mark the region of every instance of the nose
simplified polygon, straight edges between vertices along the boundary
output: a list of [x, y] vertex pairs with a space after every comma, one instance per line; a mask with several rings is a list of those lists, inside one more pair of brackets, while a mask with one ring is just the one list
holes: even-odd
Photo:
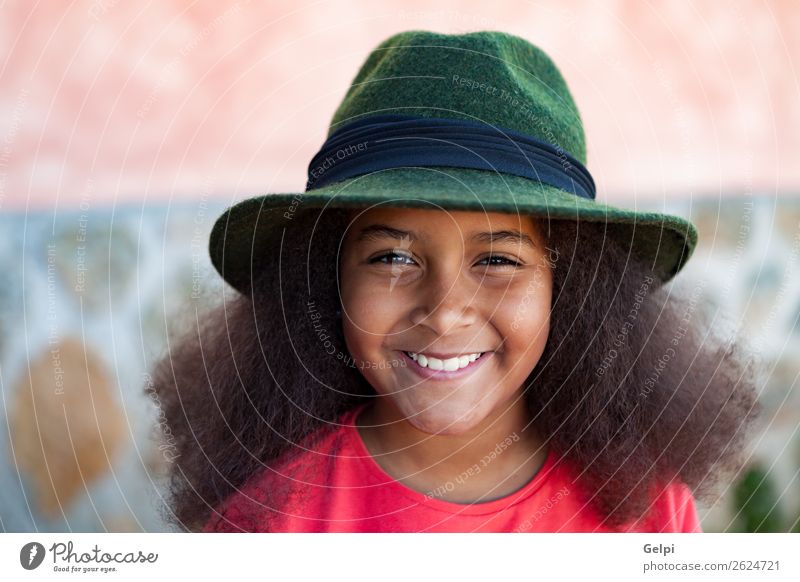
[[475, 291], [462, 276], [459, 267], [451, 269], [432, 269], [420, 282], [417, 295], [418, 303], [411, 313], [411, 320], [414, 325], [423, 325], [428, 327], [438, 336], [448, 335], [454, 331], [474, 325], [476, 321], [476, 310], [473, 304], [475, 300]]

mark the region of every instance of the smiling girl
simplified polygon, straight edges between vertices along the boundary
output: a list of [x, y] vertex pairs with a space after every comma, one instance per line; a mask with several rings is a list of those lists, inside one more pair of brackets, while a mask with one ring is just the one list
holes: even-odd
[[[710, 335], [706, 311], [667, 284], [683, 267], [697, 242], [694, 225], [678, 217], [619, 209], [596, 202], [594, 183], [585, 167], [583, 125], [560, 73], [545, 54], [521, 38], [495, 31], [453, 35], [414, 31], [392, 36], [369, 55], [335, 115], [326, 142], [309, 165], [309, 183], [305, 194], [271, 194], [238, 203], [217, 220], [211, 235], [211, 261], [237, 294], [216, 308], [158, 364], [153, 383], [180, 450], [171, 472], [171, 520], [190, 531], [349, 532], [701, 531], [694, 498], [712, 498], [715, 483], [738, 466], [746, 432], [757, 411], [752, 365], [737, 343]], [[464, 79], [477, 79], [500, 92], [472, 91]]]

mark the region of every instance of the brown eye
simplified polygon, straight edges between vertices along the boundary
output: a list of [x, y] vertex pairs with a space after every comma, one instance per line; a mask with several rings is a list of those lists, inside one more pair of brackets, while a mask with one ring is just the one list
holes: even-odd
[[[501, 267], [510, 266], [520, 266], [520, 263], [499, 255], [491, 255], [480, 260], [479, 264], [483, 263], [487, 266], [497, 266]], [[485, 261], [490, 261], [486, 264]]]
[[[410, 256], [391, 252], [369, 259], [369, 264], [381, 263], [389, 265], [393, 265], [416, 264]], [[397, 261], [393, 259], [401, 259]]]

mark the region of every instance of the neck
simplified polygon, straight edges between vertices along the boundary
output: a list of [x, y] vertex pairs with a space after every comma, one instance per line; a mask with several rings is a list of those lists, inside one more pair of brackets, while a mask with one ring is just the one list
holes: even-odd
[[547, 454], [546, 447], [532, 423], [532, 417], [524, 398], [518, 398], [515, 403], [491, 414], [469, 431], [458, 435], [433, 435], [420, 431], [411, 425], [388, 398], [378, 398], [359, 415], [357, 427], [367, 448], [378, 464], [391, 476], [420, 491], [431, 491], [468, 471], [469, 480], [461, 480], [458, 489], [440, 496], [446, 499], [466, 503], [481, 496], [481, 492], [491, 490], [495, 498], [509, 494], [527, 483], [540, 469]]

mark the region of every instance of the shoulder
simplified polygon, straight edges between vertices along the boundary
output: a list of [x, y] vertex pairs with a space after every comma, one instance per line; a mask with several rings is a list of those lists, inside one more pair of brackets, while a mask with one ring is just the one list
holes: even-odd
[[[677, 479], [653, 487], [639, 517], [627, 520], [621, 525], [612, 525], [604, 512], [599, 511], [594, 501], [598, 500], [598, 487], [587, 481], [569, 458], [559, 455], [554, 465], [555, 474], [550, 481], [553, 487], [564, 486], [569, 494], [569, 500], [566, 506], [562, 506], [562, 513], [568, 518], [566, 524], [557, 531], [594, 532], [635, 532], [639, 533], [702, 532], [693, 494], [689, 486]], [[614, 504], [618, 506], [620, 496], [616, 496]]]
[[650, 508], [644, 518], [640, 519], [630, 531], [635, 531], [659, 533], [702, 533], [701, 525], [697, 511], [694, 497], [690, 488], [681, 481], [673, 481], [662, 489], [651, 503]]
[[269, 532], [268, 521], [280, 518], [283, 508], [297, 500], [303, 493], [324, 480], [334, 458], [343, 445], [349, 412], [341, 416], [340, 426], [326, 427], [307, 437], [302, 443], [293, 445], [289, 451], [274, 461], [264, 465], [223, 501], [211, 510], [209, 518], [203, 527], [201, 532]]

